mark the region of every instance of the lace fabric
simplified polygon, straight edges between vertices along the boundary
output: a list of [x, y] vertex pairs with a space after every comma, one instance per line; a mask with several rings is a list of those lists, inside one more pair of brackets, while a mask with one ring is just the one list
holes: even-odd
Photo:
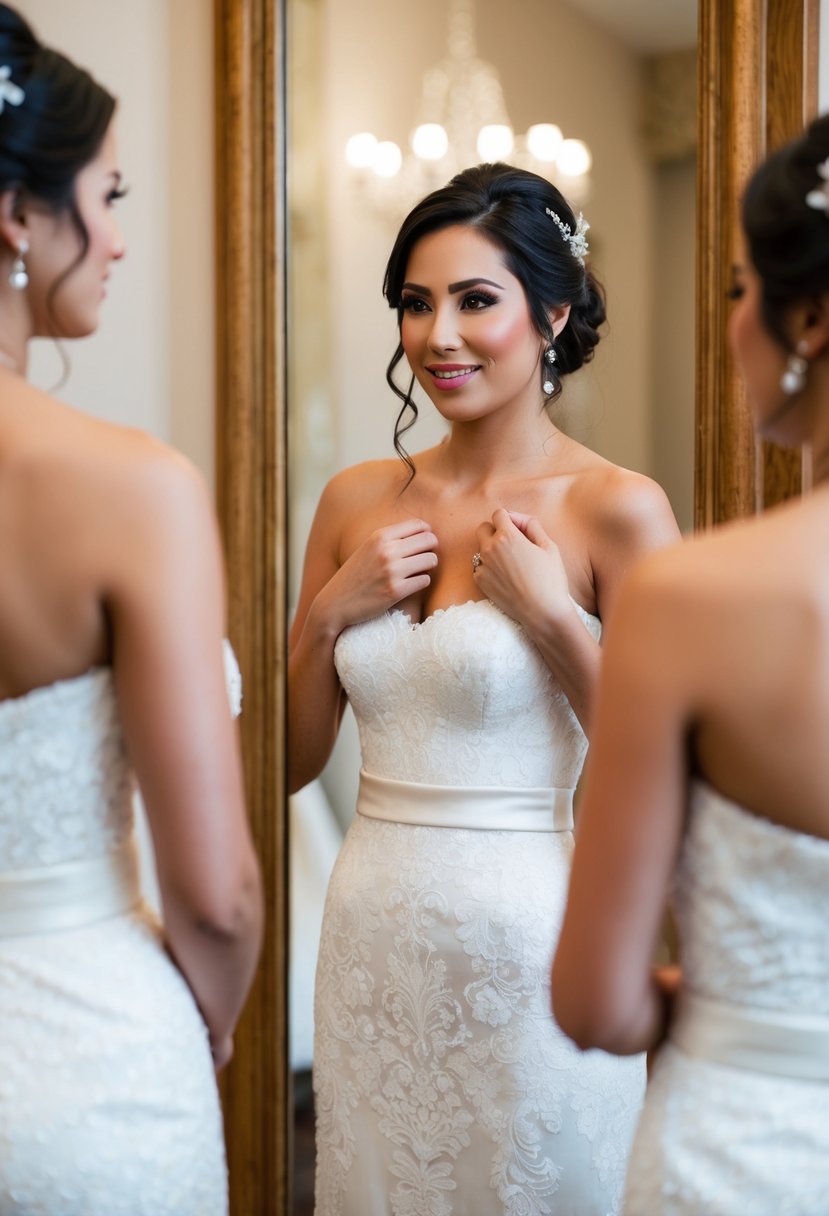
[[[714, 1001], [735, 1019], [764, 1018], [771, 1024], [802, 1021], [811, 1028], [823, 1024], [829, 1037], [829, 937], [826, 930], [826, 892], [829, 881], [829, 843], [795, 832], [746, 812], [700, 782], [692, 792], [689, 823], [675, 883], [675, 907], [683, 954], [684, 985], [703, 1011]], [[658, 1055], [633, 1153], [625, 1205], [626, 1216], [745, 1216], [823, 1216], [829, 1209], [829, 1081], [780, 1073], [786, 1061], [757, 1059], [757, 1067], [745, 1067], [746, 1052], [735, 1052], [734, 1062], [701, 1058], [669, 1042]], [[705, 1040], [705, 1027], [698, 1028], [697, 1037]]]
[[[66, 930], [0, 936], [0, 1211], [7, 1216], [226, 1216], [226, 1173], [221, 1116], [207, 1032], [189, 988], [165, 951], [159, 925], [141, 905], [132, 911]], [[125, 752], [111, 670], [103, 667], [0, 704], [0, 875], [31, 869], [48, 876], [48, 868], [105, 856], [123, 847], [132, 833], [134, 783]]]
[[[548, 978], [569, 878], [572, 833], [422, 826], [357, 815], [347, 835], [329, 886], [317, 975], [314, 1073], [318, 1118], [317, 1216], [549, 1216], [560, 1213], [606, 1216], [619, 1211], [627, 1155], [644, 1088], [644, 1061], [578, 1052], [552, 1021]], [[337, 665], [358, 720], [366, 769], [390, 780], [459, 787], [500, 787], [503, 823], [523, 790], [574, 785], [586, 744], [569, 705], [523, 630], [487, 601], [476, 601], [436, 615], [417, 627], [397, 611], [344, 632], [337, 645]], [[587, 618], [597, 636], [599, 621]]]

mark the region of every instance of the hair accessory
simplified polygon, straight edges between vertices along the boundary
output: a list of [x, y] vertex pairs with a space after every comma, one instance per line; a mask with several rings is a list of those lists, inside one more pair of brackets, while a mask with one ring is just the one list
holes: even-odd
[[568, 244], [572, 255], [583, 265], [585, 256], [590, 248], [585, 235], [591, 225], [585, 221], [581, 211], [577, 217], [575, 233], [572, 233], [570, 225], [565, 222], [548, 206], [545, 210], [559, 229], [563, 238]]
[[805, 202], [809, 207], [829, 213], [829, 158], [816, 167], [817, 174], [823, 179], [822, 185], [806, 194]]
[[2, 113], [5, 103], [14, 106], [20, 106], [25, 99], [25, 94], [22, 88], [12, 82], [10, 78], [11, 74], [11, 66], [5, 65], [0, 67], [0, 113]]
[[806, 348], [806, 343], [798, 343], [797, 353], [792, 353], [788, 358], [786, 368], [781, 378], [780, 387], [786, 395], [791, 396], [801, 392], [805, 385], [808, 368], [808, 360], [803, 356]]
[[14, 290], [21, 291], [27, 287], [29, 282], [28, 274], [25, 266], [24, 255], [29, 251], [29, 246], [28, 242], [25, 238], [20, 241], [8, 280], [10, 285]]

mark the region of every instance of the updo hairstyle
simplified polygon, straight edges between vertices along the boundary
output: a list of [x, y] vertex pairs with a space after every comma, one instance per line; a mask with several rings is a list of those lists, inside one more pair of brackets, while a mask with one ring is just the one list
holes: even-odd
[[829, 167], [829, 114], [813, 121], [800, 138], [787, 144], [766, 160], [753, 176], [744, 195], [742, 215], [750, 260], [761, 281], [761, 306], [763, 319], [770, 333], [791, 353], [792, 345], [787, 329], [787, 319], [791, 305], [809, 296], [829, 293], [829, 212], [811, 207], [806, 200], [807, 195], [828, 183], [819, 175], [818, 166]]
[[96, 157], [115, 110], [115, 98], [86, 72], [57, 52], [42, 45], [24, 19], [13, 8], [0, 3], [0, 65], [8, 67], [10, 81], [23, 90], [24, 98], [19, 106], [6, 102], [0, 115], [0, 192], [18, 190], [23, 206], [29, 198], [44, 204], [56, 214], [69, 213], [81, 239], [81, 251], [77, 259], [50, 289], [50, 296], [86, 255], [90, 239], [76, 204], [74, 185], [78, 172]]
[[[598, 330], [606, 318], [604, 292], [590, 269], [574, 256], [566, 239], [546, 209], [554, 211], [573, 234], [576, 230], [576, 215], [556, 187], [538, 175], [501, 163], [490, 163], [468, 168], [417, 204], [403, 222], [386, 266], [383, 291], [390, 307], [397, 309], [399, 330], [402, 322], [401, 292], [412, 250], [419, 239], [451, 225], [471, 226], [503, 252], [505, 264], [522, 285], [535, 329], [556, 351], [555, 366], [545, 365], [545, 375], [550, 374], [555, 389], [546, 402], [552, 402], [562, 393], [561, 379], [590, 360], [600, 336]], [[415, 423], [418, 410], [411, 396], [415, 381], [413, 376], [406, 391], [397, 386], [392, 376], [405, 351], [400, 340], [385, 374], [388, 384], [403, 403], [395, 425], [395, 448], [413, 471], [413, 467], [400, 442], [401, 436]], [[554, 338], [548, 312], [567, 303], [572, 307], [565, 328]], [[407, 408], [412, 416], [403, 424]]]

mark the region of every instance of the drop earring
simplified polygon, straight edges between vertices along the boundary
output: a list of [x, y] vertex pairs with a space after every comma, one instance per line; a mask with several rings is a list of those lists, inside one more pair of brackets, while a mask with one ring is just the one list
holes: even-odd
[[28, 240], [22, 239], [17, 248], [16, 254], [9, 277], [9, 283], [14, 290], [21, 291], [27, 287], [29, 282], [28, 274], [26, 268], [24, 258], [29, 249]]
[[556, 361], [556, 354], [553, 346], [549, 346], [545, 353], [544, 359], [546, 363], [550, 365], [550, 368], [542, 368], [542, 389], [545, 395], [549, 397], [553, 394], [555, 387], [552, 377], [552, 366]]
[[808, 367], [808, 360], [803, 356], [807, 346], [805, 342], [800, 342], [797, 348], [797, 353], [792, 353], [788, 358], [785, 370], [781, 378], [780, 387], [785, 394], [790, 396], [799, 393], [805, 386]]

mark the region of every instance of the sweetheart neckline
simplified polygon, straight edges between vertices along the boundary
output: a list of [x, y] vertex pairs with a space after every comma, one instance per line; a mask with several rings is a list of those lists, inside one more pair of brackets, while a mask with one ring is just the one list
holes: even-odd
[[[491, 600], [484, 597], [477, 599], [470, 599], [436, 609], [421, 621], [412, 621], [407, 612], [396, 606], [389, 609], [382, 615], [390, 618], [394, 616], [402, 618], [406, 623], [411, 631], [415, 632], [430, 624], [435, 619], [471, 606], [486, 605], [494, 609], [508, 620], [514, 620]], [[600, 618], [595, 614], [589, 613], [572, 595], [569, 597], [580, 614], [587, 619], [600, 622]]]

